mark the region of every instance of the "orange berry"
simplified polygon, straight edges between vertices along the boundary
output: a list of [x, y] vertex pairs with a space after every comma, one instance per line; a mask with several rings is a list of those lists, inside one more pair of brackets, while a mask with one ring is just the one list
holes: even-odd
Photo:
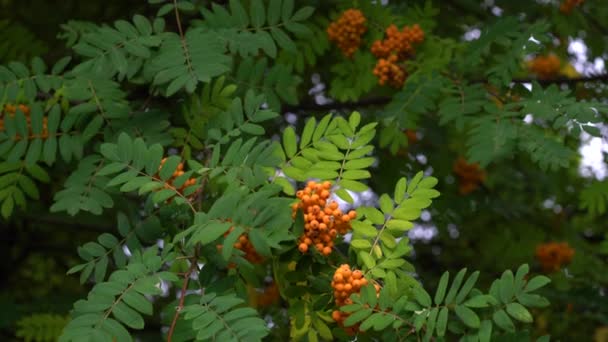
[[298, 248], [300, 252], [305, 253], [308, 251], [308, 244], [304, 243], [301, 243], [298, 247]]

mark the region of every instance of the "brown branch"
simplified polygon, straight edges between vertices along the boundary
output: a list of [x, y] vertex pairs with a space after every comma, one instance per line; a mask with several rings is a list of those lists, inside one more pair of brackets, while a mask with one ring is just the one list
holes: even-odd
[[167, 342], [171, 342], [172, 338], [178, 318], [180, 313], [183, 309], [187, 290], [191, 274], [197, 269], [198, 253], [198, 248], [196, 248], [194, 256], [190, 260], [190, 266], [188, 270], [184, 275], [184, 280], [182, 286], [178, 305], [175, 312], [170, 328], [167, 335]]
[[[368, 107], [385, 105], [391, 101], [393, 97], [387, 96], [381, 96], [377, 97], [364, 98], [358, 101], [340, 102], [335, 102], [324, 104], [319, 104], [308, 102], [302, 103], [298, 105], [287, 105], [282, 107], [282, 112], [316, 111], [344, 110], [355, 109], [363, 107]], [[608, 82], [608, 73], [589, 76], [584, 76], [572, 78], [564, 77], [560, 77], [549, 79], [523, 78], [515, 78], [511, 81], [518, 84], [537, 82], [542, 85], [559, 84], [565, 84], [572, 85], [583, 82]], [[472, 83], [487, 83], [487, 79], [479, 79], [477, 80], [473, 80]]]

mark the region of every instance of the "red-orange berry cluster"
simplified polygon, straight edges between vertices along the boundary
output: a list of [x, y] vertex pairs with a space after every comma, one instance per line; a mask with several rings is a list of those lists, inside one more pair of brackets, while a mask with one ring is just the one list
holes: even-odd
[[548, 242], [537, 246], [536, 251], [536, 256], [542, 266], [544, 271], [548, 273], [556, 271], [560, 269], [562, 265], [570, 263], [575, 252], [569, 245], [567, 242], [557, 243], [559, 242]]
[[396, 25], [392, 24], [385, 31], [386, 36], [384, 40], [378, 40], [373, 43], [371, 47], [371, 51], [377, 58], [385, 58], [392, 54], [397, 54], [400, 60], [406, 59], [408, 55], [414, 52], [414, 45], [424, 41], [424, 32], [417, 23], [410, 27], [405, 25], [400, 32]]
[[465, 159], [461, 157], [454, 164], [453, 169], [454, 173], [458, 176], [459, 180], [459, 192], [464, 195], [468, 194], [472, 192], [477, 189], [479, 185], [486, 179], [486, 175], [485, 171], [481, 169], [478, 163], [473, 163], [469, 164]]
[[545, 56], [538, 56], [531, 60], [528, 64], [528, 68], [530, 72], [534, 73], [541, 79], [548, 79], [554, 77], [558, 74], [560, 70], [561, 64], [559, 57], [554, 54], [549, 54]]
[[[253, 245], [249, 239], [247, 233], [242, 233], [234, 244], [234, 248], [238, 249], [244, 252], [244, 258], [253, 264], [258, 264], [264, 261], [263, 257], [259, 254], [258, 254]], [[232, 226], [224, 235], [225, 238], [231, 233], [234, 228]], [[222, 251], [223, 245], [216, 245], [218, 251]]]
[[268, 307], [275, 305], [279, 302], [280, 296], [279, 290], [277, 285], [275, 281], [273, 280], [263, 288], [260, 292], [256, 291], [257, 297], [256, 302], [258, 306], [263, 308]]
[[306, 253], [312, 245], [322, 254], [326, 256], [331, 255], [333, 248], [335, 239], [338, 234], [345, 235], [351, 228], [350, 221], [356, 217], [356, 213], [353, 209], [344, 215], [336, 202], [329, 202], [331, 182], [327, 181], [320, 183], [313, 181], [309, 181], [304, 189], [297, 192], [296, 196], [301, 200], [292, 205], [292, 217], [295, 218], [297, 211], [301, 209], [304, 215], [304, 234], [300, 237], [298, 248], [302, 253]]
[[379, 58], [375, 67], [373, 71], [374, 75], [378, 78], [378, 84], [383, 85], [387, 84], [395, 88], [400, 88], [405, 81], [406, 77], [406, 72], [404, 68], [398, 64], [398, 59], [397, 55], [391, 55], [387, 58]]
[[327, 33], [330, 41], [335, 42], [337, 46], [341, 49], [344, 55], [348, 57], [352, 56], [359, 46], [361, 42], [361, 37], [367, 30], [366, 23], [366, 19], [361, 11], [356, 9], [348, 9], [335, 21], [330, 24], [327, 29]]
[[[0, 132], [4, 130], [4, 115], [7, 115], [14, 119], [17, 109], [19, 109], [25, 115], [29, 134], [29, 139], [41, 138], [44, 139], [48, 138], [48, 121], [47, 117], [43, 117], [43, 126], [42, 131], [40, 135], [34, 135], [32, 131], [30, 112], [30, 108], [26, 105], [20, 104], [17, 106], [9, 104], [4, 106], [4, 110], [0, 114]], [[20, 137], [17, 138], [20, 139]]]
[[[331, 285], [334, 290], [334, 295], [335, 303], [338, 307], [346, 305], [352, 304], [350, 297], [352, 294], [360, 292], [361, 288], [367, 285], [368, 281], [364, 276], [363, 272], [359, 270], [351, 270], [351, 267], [347, 264], [343, 264], [335, 271]], [[342, 326], [349, 335], [355, 334], [358, 330], [358, 324], [350, 327], [344, 327], [343, 322], [350, 314], [343, 312], [338, 309], [332, 312], [332, 318], [341, 326]], [[378, 284], [374, 284], [377, 293], [381, 292]]]
[[565, 14], [567, 14], [571, 13], [574, 8], [581, 5], [584, 1], [585, 0], [564, 0], [560, 5], [560, 11]]
[[[184, 171], [183, 172], [184, 167], [183, 163], [180, 162], [177, 167], [172, 176], [172, 177], [165, 181], [164, 188], [169, 189], [174, 188], [173, 184], [177, 178], [183, 175]], [[183, 192], [187, 187], [196, 184], [196, 178], [190, 178], [184, 182], [180, 187], [175, 189], [181, 194], [183, 194]], [[161, 170], [167, 159], [168, 158], [162, 158], [159, 168], [159, 172]], [[153, 177], [160, 179], [160, 177], [158, 174]], [[189, 198], [193, 198], [196, 194], [192, 194]]]
[[411, 145], [417, 142], [418, 141], [418, 137], [416, 132], [415, 130], [407, 129], [404, 132], [408, 140], [408, 144]]
[[405, 70], [399, 63], [406, 59], [414, 53], [414, 45], [424, 41], [424, 32], [418, 24], [411, 26], [404, 26], [400, 32], [396, 25], [392, 24], [385, 31], [385, 39], [375, 41], [371, 47], [371, 51], [378, 59], [376, 66], [373, 71], [380, 85], [388, 84], [393, 87], [398, 88], [402, 86], [406, 78], [406, 74]]

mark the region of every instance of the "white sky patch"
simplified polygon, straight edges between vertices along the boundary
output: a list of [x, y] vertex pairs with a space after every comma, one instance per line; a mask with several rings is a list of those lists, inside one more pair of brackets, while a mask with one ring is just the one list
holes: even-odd
[[[607, 128], [604, 126], [599, 128], [603, 131], [603, 137], [591, 137], [587, 132], [582, 132], [580, 137], [581, 141], [579, 152], [582, 158], [579, 167], [579, 175], [589, 178], [594, 177], [599, 180], [605, 179], [608, 174], [608, 169], [604, 157], [604, 153], [608, 153], [608, 143], [606, 139], [608, 135]], [[568, 48], [568, 52], [573, 55], [572, 64], [578, 72], [584, 75], [597, 74], [606, 72], [604, 59], [596, 58], [591, 62], [587, 58], [588, 49], [583, 40], [579, 38], [570, 39]]]
[[604, 159], [604, 153], [608, 153], [608, 144], [604, 138], [594, 137], [585, 132], [581, 132], [581, 144], [579, 151], [582, 157], [579, 167], [579, 173], [581, 176], [589, 178], [594, 177], [599, 180], [605, 179], [608, 174], [608, 169]]
[[286, 121], [291, 125], [295, 125], [297, 121], [297, 116], [295, 113], [287, 112], [284, 116]]
[[531, 124], [533, 122], [534, 118], [532, 114], [526, 114], [526, 115], [523, 120], [525, 124]]
[[479, 38], [481, 34], [481, 30], [477, 28], [473, 28], [464, 33], [464, 37], [463, 37], [465, 41], [470, 41], [475, 40]]
[[409, 239], [413, 241], [421, 241], [427, 243], [431, 241], [434, 237], [438, 235], [438, 230], [436, 226], [432, 225], [415, 225], [408, 233]]

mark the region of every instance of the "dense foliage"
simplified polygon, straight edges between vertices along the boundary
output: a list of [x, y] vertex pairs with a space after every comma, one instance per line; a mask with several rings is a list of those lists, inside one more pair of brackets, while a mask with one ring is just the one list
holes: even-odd
[[594, 136], [606, 140], [607, 74], [576, 71], [572, 63], [572, 41], [587, 47], [584, 58], [602, 62], [608, 52], [608, 7], [597, 1], [438, 1], [150, 0], [136, 4], [120, 1], [81, 3], [67, 0], [54, 8], [42, 0], [29, 4], [7, 0], [0, 2], [0, 92], [0, 209], [3, 239], [0, 330], [3, 340], [57, 341], [288, 341], [350, 340], [371, 341], [489, 341], [608, 340], [608, 282], [607, 181], [580, 173], [579, 145]]

